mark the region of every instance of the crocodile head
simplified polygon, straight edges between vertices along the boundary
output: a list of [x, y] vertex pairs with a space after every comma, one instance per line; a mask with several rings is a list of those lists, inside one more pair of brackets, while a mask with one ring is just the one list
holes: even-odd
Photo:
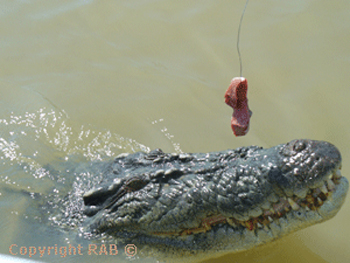
[[85, 214], [89, 216], [89, 229], [94, 232], [104, 232], [138, 245], [145, 244], [167, 257], [195, 256], [202, 259], [208, 256], [219, 256], [226, 253], [242, 251], [273, 240], [295, 231], [331, 218], [338, 212], [344, 201], [348, 188], [348, 181], [340, 174], [341, 156], [337, 148], [327, 142], [307, 140], [296, 140], [267, 149], [254, 146], [219, 152], [191, 154], [166, 154], [159, 150], [152, 151], [148, 154], [140, 153], [118, 156], [110, 168], [105, 181], [101, 182], [101, 186], [84, 194]]

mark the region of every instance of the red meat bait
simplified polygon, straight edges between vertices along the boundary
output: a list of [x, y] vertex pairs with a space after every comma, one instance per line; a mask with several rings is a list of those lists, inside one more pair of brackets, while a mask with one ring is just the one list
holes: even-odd
[[231, 122], [231, 127], [235, 136], [244, 136], [249, 130], [249, 123], [252, 113], [249, 109], [248, 105], [247, 92], [248, 87], [247, 80], [243, 77], [236, 77], [231, 80], [231, 83], [225, 94], [225, 103], [233, 108], [234, 111], [232, 115]]

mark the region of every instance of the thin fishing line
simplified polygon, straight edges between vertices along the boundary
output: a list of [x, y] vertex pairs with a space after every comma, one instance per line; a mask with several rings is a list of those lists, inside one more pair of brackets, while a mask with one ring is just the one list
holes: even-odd
[[239, 48], [239, 43], [241, 27], [244, 14], [245, 14], [245, 11], [248, 4], [249, 0], [247, 0], [242, 13], [240, 21], [238, 30], [237, 43], [237, 49], [239, 57], [240, 67], [240, 77], [242, 77], [242, 73], [243, 69], [242, 62], [241, 54]]

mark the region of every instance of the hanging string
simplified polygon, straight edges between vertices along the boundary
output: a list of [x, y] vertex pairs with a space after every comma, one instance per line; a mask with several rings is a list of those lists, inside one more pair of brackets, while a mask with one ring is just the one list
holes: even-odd
[[240, 67], [240, 77], [244, 76], [243, 75], [242, 72], [243, 70], [241, 54], [239, 48], [239, 43], [241, 27], [242, 22], [244, 14], [245, 14], [245, 11], [249, 1], [250, 0], [246, 0], [246, 3], [243, 10], [240, 21], [238, 30], [237, 43], [237, 49], [239, 57]]

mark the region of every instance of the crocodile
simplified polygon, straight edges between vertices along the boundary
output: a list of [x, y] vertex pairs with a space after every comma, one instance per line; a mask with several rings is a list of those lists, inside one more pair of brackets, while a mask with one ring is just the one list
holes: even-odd
[[93, 235], [106, 234], [124, 242], [131, 242], [139, 247], [143, 245], [154, 255], [169, 259], [176, 259], [190, 256], [194, 259], [200, 260], [250, 249], [262, 244], [267, 243], [300, 229], [319, 223], [334, 217], [341, 207], [348, 190], [348, 180], [341, 175], [341, 155], [337, 148], [328, 142], [303, 139], [299, 139], [270, 148], [251, 146], [217, 152], [168, 154], [159, 149], [146, 153], [121, 154], [104, 166], [102, 178], [98, 185], [83, 194], [85, 229]]

